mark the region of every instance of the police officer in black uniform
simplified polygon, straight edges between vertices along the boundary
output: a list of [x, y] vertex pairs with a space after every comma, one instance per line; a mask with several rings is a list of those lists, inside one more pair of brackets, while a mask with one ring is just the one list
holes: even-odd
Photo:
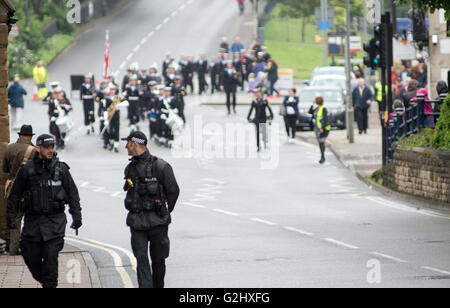
[[85, 76], [85, 81], [82, 85], [80, 92], [80, 98], [82, 105], [83, 103], [84, 117], [85, 121], [84, 122], [86, 129], [86, 134], [94, 133], [94, 128], [93, 124], [95, 120], [94, 102], [96, 94], [96, 90], [92, 83], [92, 78], [89, 74]]
[[[163, 288], [166, 269], [165, 260], [169, 255], [170, 242], [168, 235], [168, 227], [171, 222], [170, 213], [174, 210], [180, 191], [172, 167], [165, 161], [150, 154], [147, 148], [147, 137], [141, 132], [134, 132], [124, 139], [127, 143], [128, 154], [132, 157], [130, 164], [125, 169], [125, 181], [124, 189], [127, 193], [125, 201], [125, 206], [129, 213], [127, 217], [127, 223], [131, 231], [131, 243], [134, 254], [137, 260], [137, 270], [139, 288]], [[152, 263], [150, 267], [149, 250]]]
[[8, 226], [11, 230], [17, 228], [16, 222], [17, 212], [22, 199], [24, 200], [24, 212], [25, 216], [21, 239], [21, 249], [24, 260], [34, 278], [45, 288], [56, 288], [58, 284], [58, 255], [63, 247], [67, 221], [65, 213], [65, 205], [69, 205], [69, 211], [73, 219], [72, 229], [78, 230], [82, 225], [80, 200], [77, 188], [66, 163], [60, 161], [54, 151], [56, 139], [50, 135], [42, 135], [37, 138], [36, 147], [36, 155], [20, 169], [8, 201], [7, 212]]

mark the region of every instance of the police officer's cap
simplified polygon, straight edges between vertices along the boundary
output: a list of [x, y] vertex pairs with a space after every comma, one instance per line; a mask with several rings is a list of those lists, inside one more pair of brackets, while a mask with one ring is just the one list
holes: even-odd
[[174, 80], [182, 80], [182, 77], [180, 75], [176, 75]]
[[148, 84], [148, 86], [156, 86], [158, 83], [155, 81], [150, 81]]
[[165, 86], [164, 91], [169, 92], [173, 91], [172, 90], [172, 88], [170, 87], [166, 87]]
[[54, 144], [56, 144], [56, 142], [55, 138], [51, 135], [47, 134], [43, 134], [38, 137], [36, 143], [37, 146], [48, 146]]
[[123, 138], [120, 140], [129, 142], [129, 141], [138, 143], [139, 144], [144, 145], [146, 146], [148, 141], [146, 135], [143, 133], [139, 131], [134, 131], [136, 132], [131, 132], [129, 136], [127, 138]]
[[136, 75], [133, 75], [130, 77], [130, 81], [136, 81], [138, 79]]
[[92, 79], [92, 75], [91, 74], [87, 74], [83, 77], [86, 79]]
[[59, 86], [60, 85], [59, 82], [51, 82], [50, 85], [51, 88], [55, 88]]
[[262, 88], [258, 88], [260, 87], [256, 88], [251, 92], [256, 93], [257, 93], [261, 92], [262, 94]]

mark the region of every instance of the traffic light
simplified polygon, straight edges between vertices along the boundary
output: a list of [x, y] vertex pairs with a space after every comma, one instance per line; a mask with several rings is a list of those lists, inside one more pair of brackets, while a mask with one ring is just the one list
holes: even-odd
[[364, 43], [364, 47], [363, 48], [364, 50], [367, 54], [368, 55], [364, 57], [364, 64], [366, 67], [375, 68], [376, 66], [375, 61], [374, 63], [375, 55], [375, 39], [371, 39], [370, 41]]

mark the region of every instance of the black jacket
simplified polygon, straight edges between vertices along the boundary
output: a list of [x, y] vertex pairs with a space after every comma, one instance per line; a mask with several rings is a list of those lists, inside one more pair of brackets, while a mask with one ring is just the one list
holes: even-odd
[[238, 73], [233, 67], [231, 74], [229, 73], [227, 67], [223, 72], [221, 76], [221, 85], [224, 87], [225, 91], [236, 92], [238, 84], [239, 84], [238, 77]]
[[[125, 170], [125, 182], [129, 179], [134, 183], [142, 182], [142, 178], [146, 176], [146, 172], [148, 164], [152, 164], [154, 173], [152, 177], [156, 178], [159, 184], [161, 185], [164, 196], [159, 196], [166, 201], [166, 206], [164, 206], [160, 214], [155, 211], [150, 211], [140, 210], [132, 211], [127, 208], [129, 212], [127, 219], [127, 225], [136, 230], [149, 230], [155, 227], [165, 225], [169, 225], [171, 221], [170, 213], [173, 211], [179, 196], [180, 192], [172, 167], [168, 163], [163, 160], [151, 155], [148, 150], [140, 156], [132, 158], [130, 163]], [[124, 205], [127, 207], [127, 199], [132, 197], [133, 193], [136, 193], [137, 186], [128, 190], [127, 183], [126, 183], [124, 188], [127, 192], [127, 198]]]
[[[95, 88], [92, 85], [83, 83], [83, 84], [80, 91], [80, 100], [86, 101], [90, 102], [95, 100], [94, 95], [96, 92]], [[89, 85], [89, 89], [88, 87]]]
[[[295, 114], [297, 118], [300, 116], [298, 107], [299, 101], [299, 97], [297, 96], [294, 97], [294, 101], [292, 102], [290, 102], [290, 96], [286, 96], [284, 99], [283, 104], [286, 108], [289, 107], [293, 108], [295, 112]], [[288, 116], [288, 114], [285, 115]]]
[[7, 211], [8, 226], [14, 229], [19, 204], [23, 198], [24, 204], [25, 220], [22, 232], [22, 237], [27, 240], [37, 242], [50, 240], [64, 237], [67, 221], [65, 213], [65, 205], [69, 204], [69, 212], [75, 220], [81, 221], [81, 211], [79, 194], [75, 183], [70, 173], [68, 165], [60, 161], [55, 154], [52, 160], [40, 159], [37, 152], [32, 160], [28, 161], [20, 170], [17, 177], [8, 200]]
[[362, 96], [361, 97], [359, 85], [358, 87], [357, 87], [353, 90], [352, 97], [353, 107], [355, 107], [359, 109], [367, 109], [371, 106], [367, 103], [368, 100], [373, 101], [374, 97], [372, 91], [366, 86], [364, 87]]
[[263, 98], [264, 99], [259, 100], [255, 98], [252, 103], [247, 119], [250, 121], [253, 110], [255, 110], [255, 117], [252, 121], [255, 123], [266, 123], [268, 118], [267, 116], [266, 109], [268, 109], [270, 114], [270, 118], [273, 119], [274, 116], [271, 108], [268, 101], [267, 100]]

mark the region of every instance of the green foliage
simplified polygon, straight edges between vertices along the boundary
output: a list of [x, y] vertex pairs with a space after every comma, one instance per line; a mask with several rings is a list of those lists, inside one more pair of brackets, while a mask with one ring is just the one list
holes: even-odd
[[[28, 20], [29, 26], [27, 30], [27, 20], [24, 0], [12, 0], [16, 10], [14, 18], [18, 19], [17, 24], [20, 30], [19, 36], [10, 42], [8, 48], [8, 58], [10, 65], [10, 78], [15, 74], [19, 74], [24, 78], [31, 77], [33, 68], [38, 60], [42, 59], [46, 65], [73, 40], [73, 34], [75, 29], [74, 25], [67, 22], [66, 15], [70, 8], [65, 6], [65, 1], [47, 0], [33, 1], [29, 1]], [[56, 21], [60, 33], [49, 39], [45, 39], [42, 34], [42, 29], [52, 21]]]
[[383, 169], [381, 168], [377, 170], [371, 175], [368, 175], [367, 178], [380, 185], [383, 185]]
[[441, 107], [440, 111], [441, 115], [440, 116], [436, 127], [436, 131], [431, 141], [431, 143], [434, 149], [445, 150], [450, 150], [450, 95]]
[[[415, 7], [431, 9], [430, 10], [433, 14], [435, 10], [443, 9], [446, 11], [445, 18], [450, 21], [450, 1], [448, 0], [412, 0], [412, 2]], [[397, 3], [402, 4], [406, 4], [411, 1], [411, 0], [397, 0]]]
[[411, 137], [401, 139], [398, 143], [399, 146], [414, 147], [418, 147], [431, 148], [431, 141], [435, 133], [434, 129], [426, 128], [417, 134], [410, 136]]

